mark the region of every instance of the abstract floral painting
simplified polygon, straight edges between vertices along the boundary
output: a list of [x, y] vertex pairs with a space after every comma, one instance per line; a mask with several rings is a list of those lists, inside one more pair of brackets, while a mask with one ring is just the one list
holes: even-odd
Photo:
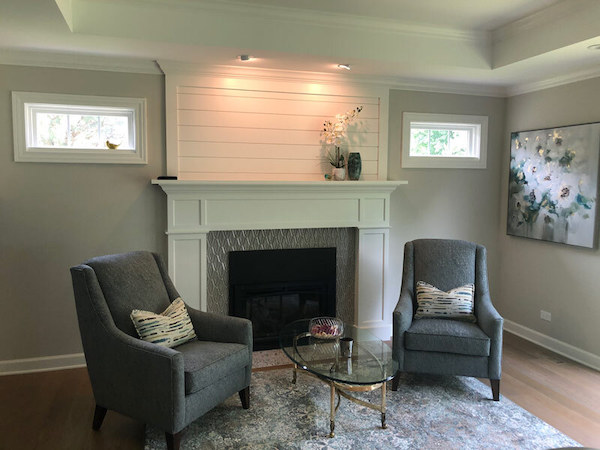
[[592, 123], [548, 129], [515, 132], [511, 133], [511, 155], [509, 175], [509, 185], [507, 227], [507, 234], [591, 248], [595, 247], [596, 212], [598, 185], [598, 172], [600, 149], [600, 123]]

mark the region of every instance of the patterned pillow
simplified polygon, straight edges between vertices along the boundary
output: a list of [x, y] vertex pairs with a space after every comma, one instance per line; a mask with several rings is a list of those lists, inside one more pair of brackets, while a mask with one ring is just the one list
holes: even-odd
[[141, 310], [133, 310], [130, 315], [136, 329], [141, 339], [152, 343], [171, 348], [197, 338], [185, 305], [181, 298], [176, 298], [165, 311], [160, 314]]
[[422, 281], [418, 281], [416, 289], [417, 293], [417, 303], [418, 307], [415, 316], [416, 319], [425, 318], [433, 318], [463, 320], [463, 321], [476, 322], [476, 318], [474, 315], [474, 284], [469, 284], [455, 288], [447, 292], [442, 291], [431, 285]]

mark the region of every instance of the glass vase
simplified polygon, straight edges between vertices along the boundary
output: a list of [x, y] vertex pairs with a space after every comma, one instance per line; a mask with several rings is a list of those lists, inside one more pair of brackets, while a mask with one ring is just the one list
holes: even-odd
[[362, 169], [362, 165], [360, 153], [356, 152], [349, 153], [347, 167], [348, 165], [348, 176], [350, 180], [359, 180], [361, 173]]

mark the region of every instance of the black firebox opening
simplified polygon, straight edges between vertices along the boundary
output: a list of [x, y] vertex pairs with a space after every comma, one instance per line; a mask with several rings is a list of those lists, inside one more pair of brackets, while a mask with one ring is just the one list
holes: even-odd
[[314, 248], [309, 249], [260, 250], [256, 251], [237, 251], [229, 253], [229, 313], [233, 316], [248, 318], [253, 323], [254, 349], [259, 350], [277, 348], [279, 331], [283, 325], [295, 320], [320, 316], [336, 316], [336, 248]]

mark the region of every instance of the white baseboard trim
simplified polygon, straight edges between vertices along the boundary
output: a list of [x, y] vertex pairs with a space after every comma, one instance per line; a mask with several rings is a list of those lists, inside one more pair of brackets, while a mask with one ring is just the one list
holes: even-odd
[[392, 339], [392, 324], [383, 324], [371, 325], [367, 322], [367, 323], [358, 326], [358, 328], [368, 330], [372, 334], [383, 341], [387, 341]]
[[509, 320], [504, 319], [504, 330], [534, 343], [538, 345], [596, 370], [600, 371], [600, 356], [591, 353], [549, 336]]
[[10, 360], [0, 361], [0, 376], [5, 375], [21, 374], [28, 373], [77, 368], [86, 366], [85, 358], [83, 353], [60, 355], [52, 356]]

